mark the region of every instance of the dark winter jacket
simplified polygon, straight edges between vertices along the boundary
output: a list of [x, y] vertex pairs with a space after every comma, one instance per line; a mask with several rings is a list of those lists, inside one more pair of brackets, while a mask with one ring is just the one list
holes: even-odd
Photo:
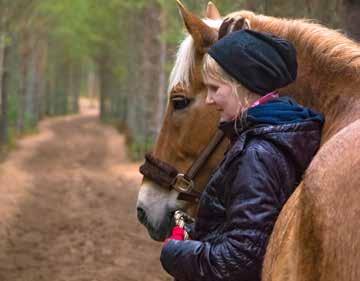
[[161, 262], [166, 271], [180, 281], [215, 281], [222, 280], [233, 281], [257, 281], [261, 279], [261, 269], [267, 243], [277, 217], [282, 207], [300, 181], [304, 172], [319, 146], [323, 121], [322, 115], [300, 106], [290, 99], [286, 98], [279, 98], [249, 110], [246, 116], [237, 121], [236, 130], [232, 122], [219, 125], [231, 140], [232, 145], [226, 154], [224, 159], [212, 175], [201, 197], [198, 215], [196, 222], [190, 233], [192, 240], [182, 241], [170, 240], [164, 247], [161, 254]]

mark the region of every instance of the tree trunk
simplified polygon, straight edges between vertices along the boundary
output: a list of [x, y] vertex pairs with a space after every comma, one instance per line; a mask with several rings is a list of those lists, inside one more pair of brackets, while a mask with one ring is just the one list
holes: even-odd
[[348, 36], [354, 39], [355, 40], [360, 41], [360, 2], [357, 0], [343, 0], [344, 5], [343, 14], [343, 20], [344, 26]]
[[[109, 104], [110, 89], [111, 81], [111, 77], [110, 58], [105, 54], [97, 61], [98, 69], [99, 84], [100, 96], [100, 119], [104, 121], [109, 117], [109, 108], [108, 104]], [[103, 51], [106, 52], [106, 50]]]
[[25, 30], [20, 38], [20, 54], [21, 58], [20, 69], [20, 74], [21, 78], [19, 92], [19, 105], [17, 125], [17, 129], [20, 133], [24, 131], [25, 127], [25, 123], [26, 101], [26, 91], [27, 81], [28, 67], [30, 50], [29, 45], [28, 39], [28, 35], [26, 31]]
[[66, 90], [68, 94], [70, 100], [69, 101], [70, 109], [70, 113], [74, 113], [73, 104], [74, 106], [73, 98], [74, 100], [75, 92], [75, 83], [74, 79], [75, 73], [75, 67], [73, 62], [69, 62], [68, 71], [68, 80]]
[[144, 17], [143, 15], [145, 31], [143, 35], [143, 42], [141, 70], [141, 75], [142, 81], [141, 86], [141, 90], [138, 94], [138, 102], [137, 117], [139, 127], [137, 131], [137, 135], [141, 138], [141, 142], [144, 142], [146, 137], [149, 133], [150, 128], [149, 124], [149, 120], [151, 120], [151, 111], [153, 108], [148, 101], [150, 101], [151, 87], [151, 80], [152, 78], [151, 73], [152, 69], [151, 56], [152, 49], [151, 42], [152, 32], [147, 32], [151, 27], [151, 21], [153, 10], [150, 3], [144, 10]]
[[79, 109], [79, 100], [81, 87], [83, 79], [84, 79], [83, 74], [83, 65], [81, 64], [76, 64], [76, 75], [74, 83], [74, 87], [72, 101], [72, 112], [74, 113], [78, 113]]
[[156, 1], [149, 1], [149, 3], [144, 10], [144, 24], [145, 28], [143, 36], [143, 47], [141, 71], [142, 75], [142, 90], [140, 93], [140, 106], [143, 110], [141, 121], [143, 122], [141, 130], [143, 133], [144, 137], [143, 141], [146, 141], [156, 135], [157, 131], [157, 120], [155, 111], [158, 107], [159, 77], [159, 73], [162, 71], [159, 63], [161, 55], [161, 49], [164, 45], [161, 46], [163, 40], [161, 40], [161, 24], [159, 20], [161, 8]]
[[100, 98], [100, 119], [104, 121], [105, 121], [107, 115], [107, 111], [106, 106], [107, 95], [106, 90], [107, 92], [106, 85], [106, 74], [104, 70], [100, 67], [99, 76], [99, 80]]
[[5, 41], [5, 34], [2, 34], [1, 39], [1, 45], [0, 49], [1, 49], [3, 63], [2, 64], [1, 79], [0, 77], [1, 83], [1, 113], [0, 136], [0, 143], [3, 144], [7, 144], [8, 140], [8, 95], [7, 91], [8, 87], [7, 88], [8, 78], [8, 51], [8, 47]]
[[27, 126], [32, 127], [36, 125], [38, 120], [37, 119], [38, 114], [37, 109], [37, 79], [38, 81], [37, 73], [38, 51], [37, 45], [35, 42], [35, 38], [31, 38], [30, 51], [29, 57], [28, 72], [26, 75], [25, 90], [25, 109], [27, 121]]
[[[167, 86], [166, 79], [166, 73], [165, 68], [166, 62], [167, 46], [165, 38], [159, 38], [160, 42], [159, 69], [159, 79], [157, 101], [156, 120], [155, 125], [156, 123], [156, 134], [158, 134], [162, 125], [162, 121], [165, 109], [166, 96], [167, 92], [166, 87]], [[166, 16], [163, 8], [159, 17], [161, 34], [165, 34], [166, 20]]]
[[52, 66], [49, 68], [48, 75], [47, 89], [46, 102], [46, 114], [50, 116], [56, 115], [55, 114], [55, 97], [56, 81], [55, 68], [56, 67]]
[[0, 105], [2, 102], [1, 96], [2, 90], [2, 80], [4, 68], [4, 61], [5, 43], [5, 36], [4, 34], [0, 34]]
[[131, 14], [128, 20], [130, 22], [123, 28], [126, 28], [126, 32], [128, 35], [127, 45], [128, 55], [126, 62], [127, 62], [128, 75], [126, 83], [127, 87], [127, 92], [130, 93], [127, 100], [128, 104], [127, 117], [126, 115], [127, 136], [133, 138], [140, 130], [138, 124], [138, 115], [137, 111], [138, 101], [138, 97], [141, 93], [142, 83], [142, 78], [138, 67], [141, 63], [141, 55], [142, 44], [140, 44], [142, 36], [143, 31], [142, 30], [144, 26], [140, 20], [138, 20], [142, 15], [137, 11], [130, 11]]
[[46, 111], [46, 81], [47, 83], [46, 74], [48, 58], [48, 44], [47, 40], [43, 39], [40, 43], [40, 48], [38, 60], [37, 71], [37, 79], [38, 77], [37, 84], [37, 98], [38, 96], [37, 102], [38, 114], [37, 118], [38, 120], [42, 119]]

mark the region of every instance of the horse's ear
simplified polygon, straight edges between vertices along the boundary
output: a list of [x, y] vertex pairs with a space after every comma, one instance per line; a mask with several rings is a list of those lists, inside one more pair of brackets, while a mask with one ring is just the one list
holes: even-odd
[[242, 29], [251, 29], [250, 21], [249, 20], [245, 18], [242, 18], [237, 21], [236, 22], [232, 31], [234, 31]]
[[232, 32], [244, 29], [251, 29], [250, 21], [247, 19], [241, 16], [237, 16], [239, 17], [226, 18], [223, 22], [219, 29], [218, 38], [219, 39]]
[[185, 25], [188, 31], [194, 39], [196, 50], [201, 53], [205, 53], [208, 48], [217, 40], [218, 35], [217, 31], [213, 29], [207, 25], [199, 18], [195, 15], [188, 11], [185, 7], [180, 1], [181, 0], [176, 0], [182, 17]]
[[218, 20], [222, 19], [221, 15], [219, 11], [215, 5], [215, 4], [210, 1], [207, 6], [206, 13], [206, 17], [213, 20]]

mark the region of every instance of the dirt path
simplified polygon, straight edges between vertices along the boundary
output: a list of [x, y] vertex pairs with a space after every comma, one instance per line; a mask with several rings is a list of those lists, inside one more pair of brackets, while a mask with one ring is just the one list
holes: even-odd
[[136, 280], [143, 281], [172, 280], [162, 271], [159, 259], [161, 245], [150, 240], [145, 230], [136, 220], [135, 205], [139, 183], [141, 178], [137, 171], [138, 165], [129, 163], [124, 152], [124, 139], [112, 128], [102, 125], [97, 120], [96, 111], [84, 105], [81, 115], [47, 120], [40, 124], [40, 134], [26, 138], [19, 142], [19, 146], [0, 167], [0, 281], [125, 281]]

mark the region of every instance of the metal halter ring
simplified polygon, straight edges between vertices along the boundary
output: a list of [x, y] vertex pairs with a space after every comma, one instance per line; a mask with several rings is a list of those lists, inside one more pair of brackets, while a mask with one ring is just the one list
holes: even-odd
[[174, 179], [172, 186], [175, 190], [181, 193], [184, 192], [191, 192], [194, 187], [194, 183], [193, 180], [186, 178], [187, 177], [183, 174], [177, 174], [177, 175]]

